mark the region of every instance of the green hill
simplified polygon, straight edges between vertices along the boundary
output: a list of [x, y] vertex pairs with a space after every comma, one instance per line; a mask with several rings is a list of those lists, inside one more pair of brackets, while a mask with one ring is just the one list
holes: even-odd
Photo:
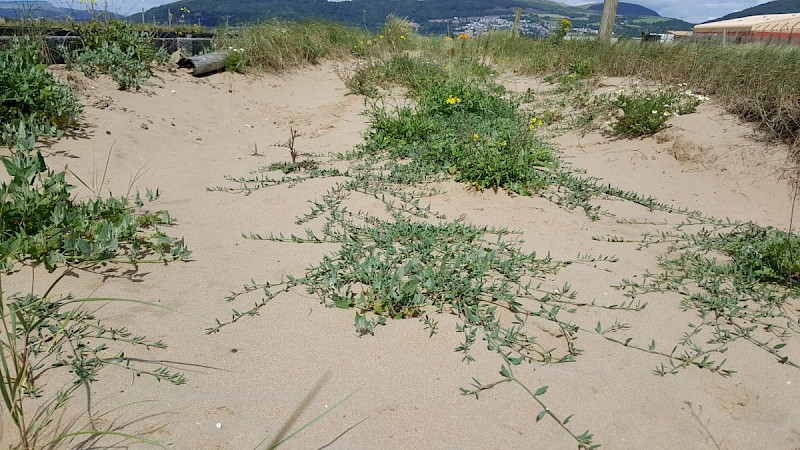
[[756, 15], [779, 14], [790, 13], [800, 13], [800, 0], [778, 0], [762, 4], [736, 12], [721, 17], [710, 22], [722, 20], [726, 20]]
[[[617, 14], [623, 16], [630, 16], [634, 17], [639, 16], [660, 17], [660, 15], [655, 11], [637, 4], [619, 2], [618, 5]], [[595, 4], [585, 5], [585, 8], [590, 11], [601, 13], [604, 7], [604, 3], [597, 3]]]
[[90, 20], [91, 14], [83, 9], [74, 8], [58, 7], [51, 4], [46, 1], [8, 1], [6, 2], [0, 2], [0, 17], [12, 19], [31, 19], [64, 20], [68, 19], [77, 20]]
[[[236, 25], [273, 19], [290, 20], [302, 20], [311, 18], [326, 19], [375, 31], [390, 13], [417, 22], [421, 34], [453, 32], [474, 18], [491, 16], [501, 21], [512, 20], [517, 9], [522, 7], [527, 21], [541, 24], [540, 33], [547, 33], [546, 24], [558, 18], [565, 17], [571, 19], [576, 26], [597, 26], [601, 14], [583, 7], [574, 7], [546, 0], [352, 0], [348, 1], [304, 0], [183, 0], [151, 9], [144, 14], [146, 22], [181, 24], [197, 24], [212, 27], [222, 24]], [[671, 29], [691, 29], [691, 24], [673, 19], [661, 18], [653, 11], [654, 16], [642, 17], [621, 15], [618, 20], [617, 34], [629, 36], [639, 36], [642, 31], [661, 32]], [[131, 21], [141, 21], [141, 14], [130, 16]], [[495, 24], [492, 29], [500, 27]]]

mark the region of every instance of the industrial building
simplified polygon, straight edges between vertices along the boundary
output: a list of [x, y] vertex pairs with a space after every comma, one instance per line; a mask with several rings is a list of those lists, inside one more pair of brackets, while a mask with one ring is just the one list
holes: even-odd
[[790, 14], [778, 14], [751, 16], [696, 25], [693, 29], [694, 38], [719, 38], [726, 42], [758, 42], [789, 43], [800, 44], [800, 13], [792, 13]]

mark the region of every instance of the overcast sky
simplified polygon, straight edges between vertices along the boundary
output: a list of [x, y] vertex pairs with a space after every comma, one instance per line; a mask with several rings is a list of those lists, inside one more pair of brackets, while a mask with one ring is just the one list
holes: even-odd
[[[663, 16], [682, 19], [694, 23], [698, 23], [715, 18], [759, 4], [767, 2], [769, 0], [627, 0], [627, 2], [636, 3], [654, 10]], [[173, 2], [175, 0], [97, 0], [98, 4], [108, 4], [109, 10], [124, 14], [130, 14], [141, 11], [142, 8], [148, 9], [155, 6]], [[53, 5], [65, 7], [81, 8], [81, 0], [49, 0]], [[600, 2], [602, 0], [554, 0], [560, 3], [575, 5]]]

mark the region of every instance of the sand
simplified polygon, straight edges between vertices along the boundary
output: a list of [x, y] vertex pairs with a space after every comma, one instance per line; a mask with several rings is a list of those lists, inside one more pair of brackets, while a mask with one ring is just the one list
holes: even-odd
[[[292, 187], [280, 186], [246, 195], [207, 191], [268, 163], [288, 160], [288, 150], [276, 145], [288, 139], [290, 127], [299, 131], [298, 149], [319, 154], [346, 151], [361, 143], [367, 124], [364, 99], [347, 93], [335, 64], [327, 63], [279, 76], [248, 77], [224, 72], [199, 79], [182, 72], [158, 72], [144, 92], [119, 92], [107, 77], [91, 80], [56, 67], [54, 72], [77, 88], [86, 106], [81, 132], [44, 149], [51, 168], [66, 166], [101, 192], [124, 195], [133, 189], [158, 188], [162, 197], [150, 208], [167, 209], [177, 221], [168, 233], [184, 237], [193, 252], [191, 261], [141, 266], [137, 272], [123, 266], [66, 279], [58, 289], [84, 295], [131, 298], [159, 303], [177, 313], [141, 306], [109, 305], [98, 312], [103, 318], [169, 344], [168, 350], [141, 353], [142, 365], [167, 365], [188, 375], [189, 383], [179, 387], [152, 381], [109, 367], [91, 387], [90, 397], [82, 390], [60, 420], [60, 428], [87, 422], [89, 404], [98, 424], [151, 439], [175, 449], [240, 449], [269, 443], [285, 429], [293, 430], [350, 396], [342, 404], [287, 443], [286, 448], [370, 449], [375, 448], [576, 448], [576, 442], [549, 417], [535, 421], [540, 409], [517, 385], [501, 385], [475, 398], [459, 393], [474, 377], [486, 383], [499, 379], [500, 360], [481, 349], [469, 365], [453, 349], [462, 341], [454, 315], [438, 315], [438, 333], [431, 336], [419, 320], [390, 320], [372, 335], [358, 336], [353, 325], [354, 311], [328, 308], [299, 288], [269, 303], [259, 314], [207, 336], [215, 318], [228, 318], [232, 307], [246, 309], [259, 298], [256, 294], [229, 305], [223, 298], [247, 283], [297, 275], [336, 247], [244, 240], [242, 233], [301, 232], [294, 222], [334, 181], [321, 178]], [[573, 414], [570, 426], [577, 434], [590, 429], [597, 443], [608, 449], [675, 448], [800, 448], [800, 370], [779, 363], [768, 353], [740, 341], [730, 346], [727, 366], [738, 371], [729, 378], [691, 367], [663, 377], [652, 372], [665, 359], [613, 344], [588, 331], [580, 333], [576, 344], [584, 351], [574, 363], [518, 366], [515, 374], [530, 387], [550, 386], [543, 399], [560, 418]], [[778, 144], [763, 142], [751, 127], [726, 114], [712, 101], [702, 105], [697, 113], [672, 119], [670, 128], [649, 139], [621, 140], [597, 132], [582, 136], [572, 131], [552, 139], [569, 163], [613, 185], [708, 214], [788, 228], [791, 192], [780, 172], [787, 151]], [[612, 286], [656, 268], [661, 249], [592, 240], [598, 235], [638, 236], [643, 227], [617, 223], [611, 216], [591, 222], [581, 210], [565, 210], [544, 199], [474, 191], [453, 181], [440, 184], [443, 193], [428, 200], [436, 211], [479, 225], [506, 226], [521, 231], [525, 249], [567, 260], [581, 253], [617, 255], [619, 263], [573, 264], [545, 282], [553, 290], [568, 280], [581, 300], [612, 304], [625, 300]], [[598, 321], [610, 326], [615, 320], [632, 324], [625, 335], [646, 346], [653, 339], [666, 350], [677, 343], [697, 313], [681, 309], [677, 294], [647, 296], [648, 307], [638, 312], [580, 308], [569, 320], [590, 331]], [[620, 217], [649, 217], [645, 208], [618, 202], [605, 202]], [[5, 278], [5, 290], [23, 290], [29, 285], [30, 268]], [[538, 80], [509, 76], [504, 82], [513, 90], [542, 85]], [[97, 448], [142, 448], [144, 444], [102, 438]], [[784, 350], [794, 360], [800, 359], [795, 336]], [[14, 442], [7, 422], [3, 426], [2, 445]], [[356, 200], [350, 209], [371, 208], [368, 199]], [[38, 286], [47, 278], [41, 268], [36, 274]], [[559, 331], [542, 327], [543, 336]]]

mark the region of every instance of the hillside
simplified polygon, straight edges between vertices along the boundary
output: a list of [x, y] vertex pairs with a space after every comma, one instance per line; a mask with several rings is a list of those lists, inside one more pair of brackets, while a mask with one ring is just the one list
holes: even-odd
[[[298, 20], [311, 17], [324, 18], [351, 25], [373, 28], [383, 22], [389, 13], [410, 18], [418, 22], [425, 22], [432, 19], [460, 16], [480, 16], [513, 14], [517, 7], [537, 9], [539, 4], [552, 4], [544, 1], [530, 2], [514, 0], [446, 0], [428, 1], [406, 0], [355, 0], [343, 2], [329, 2], [325, 0], [286, 0], [250, 1], [244, 0], [221, 2], [214, 0], [186, 0], [150, 9], [145, 14], [147, 20], [166, 23], [171, 10], [174, 22], [182, 20], [188, 23], [199, 23], [206, 26], [215, 26], [222, 23], [241, 23], [273, 18], [292, 20]], [[180, 7], [188, 8], [191, 13], [180, 18]], [[553, 3], [559, 10], [570, 11], [575, 9]]]
[[723, 16], [710, 22], [722, 20], [726, 20], [756, 15], [795, 13], [800, 13], [800, 0], [777, 0], [749, 8]]
[[90, 19], [91, 15], [86, 10], [54, 6], [46, 1], [13, 1], [9, 2], [0, 2], [0, 17], [12, 19], [29, 18], [53, 20], [65, 20], [69, 19], [81, 21]]
[[[381, 25], [389, 14], [405, 17], [417, 23], [421, 34], [438, 34], [480, 28], [477, 18], [492, 16], [500, 20], [492, 23], [492, 29], [504, 28], [501, 24], [508, 25], [518, 7], [524, 8], [524, 22], [531, 25], [523, 31], [530, 35], [547, 35], [548, 24], [557, 18], [564, 17], [571, 19], [576, 27], [598, 27], [600, 13], [585, 7], [574, 7], [546, 0], [357, 0], [337, 2], [322, 0], [235, 0], [224, 2], [212, 0], [184, 0], [145, 11], [145, 18], [148, 22], [169, 23], [191, 23], [212, 27], [222, 24], [232, 25], [270, 19], [297, 20], [320, 18], [374, 30]], [[620, 35], [637, 37], [643, 32], [663, 32], [669, 29], [690, 30], [692, 25], [682, 21], [659, 17], [657, 12], [629, 3], [622, 3], [617, 31]], [[141, 16], [137, 13], [129, 19], [140, 22]], [[181, 8], [189, 9], [190, 13], [182, 12]]]
[[[637, 4], [621, 2], [618, 4], [617, 15], [626, 16], [639, 16], [660, 17], [659, 13], [653, 10]], [[604, 7], [604, 3], [595, 3], [597, 4], [586, 5], [585, 8], [590, 11], [601, 13]]]

